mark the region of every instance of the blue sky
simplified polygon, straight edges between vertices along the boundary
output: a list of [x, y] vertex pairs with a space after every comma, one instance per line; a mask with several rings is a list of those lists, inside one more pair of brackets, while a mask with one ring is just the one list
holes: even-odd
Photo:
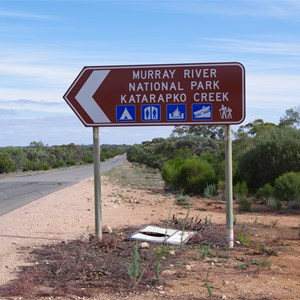
[[[300, 0], [170, 0], [122, 0], [0, 0], [0, 146], [17, 146], [27, 145], [32, 141], [41, 141], [46, 144], [92, 144], [92, 129], [84, 127], [62, 98], [64, 94], [83, 67], [90, 65], [100, 66], [112, 65], [155, 64], [225, 62], [241, 62], [246, 68], [246, 119], [244, 124], [258, 118], [277, 123], [286, 110], [300, 105]], [[124, 128], [100, 128], [100, 143], [132, 144], [158, 137], [168, 137], [173, 127], [126, 127]]]

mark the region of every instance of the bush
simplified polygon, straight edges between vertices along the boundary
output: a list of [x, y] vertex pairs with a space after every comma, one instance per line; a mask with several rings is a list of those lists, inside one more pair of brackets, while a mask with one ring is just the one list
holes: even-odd
[[173, 191], [179, 191], [185, 194], [201, 194], [204, 190], [207, 185], [217, 183], [215, 172], [212, 166], [206, 161], [201, 160], [195, 157], [191, 157], [187, 159], [177, 159], [169, 161], [164, 165], [161, 173], [164, 180], [167, 188]]
[[7, 173], [15, 171], [16, 167], [16, 164], [12, 161], [7, 153], [0, 153], [0, 174], [5, 173]]
[[254, 191], [268, 183], [273, 185], [276, 178], [284, 173], [293, 171], [298, 173], [300, 169], [300, 131], [295, 128], [285, 127], [277, 127], [260, 134], [255, 140], [255, 147], [249, 150], [239, 158], [239, 164], [238, 169], [241, 180], [245, 180], [248, 184], [250, 191]]
[[247, 212], [251, 211], [252, 204], [251, 200], [250, 200], [246, 198], [242, 197], [243, 198], [238, 199], [239, 210], [242, 211]]
[[246, 182], [244, 181], [242, 182], [238, 182], [234, 187], [234, 195], [235, 199], [237, 199], [239, 206], [239, 210], [244, 211], [250, 211], [252, 206], [252, 202], [248, 199], [247, 200], [248, 194], [248, 187]]
[[217, 185], [215, 184], [210, 184], [206, 186], [203, 193], [204, 195], [204, 197], [209, 198], [215, 195], [216, 195], [217, 189]]
[[280, 176], [275, 180], [274, 189], [275, 196], [278, 200], [283, 201], [291, 202], [294, 201], [300, 202], [300, 172], [296, 173], [297, 172], [289, 172]]
[[234, 196], [236, 199], [243, 198], [247, 197], [248, 195], [248, 187], [246, 182], [244, 181], [240, 182], [238, 182], [234, 187]]
[[270, 183], [267, 183], [262, 187], [258, 189], [255, 195], [257, 199], [261, 199], [265, 201], [266, 201], [274, 196], [274, 190]]

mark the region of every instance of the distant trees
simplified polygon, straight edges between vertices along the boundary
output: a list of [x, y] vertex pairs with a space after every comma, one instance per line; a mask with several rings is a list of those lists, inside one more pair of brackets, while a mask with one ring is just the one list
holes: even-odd
[[[243, 203], [247, 202], [248, 193], [259, 196], [265, 199], [274, 199], [276, 206], [280, 208], [280, 201], [295, 201], [300, 204], [299, 180], [300, 164], [300, 106], [286, 110], [278, 125], [259, 119], [239, 127], [234, 134], [233, 147], [233, 172], [236, 197], [243, 198]], [[128, 159], [151, 167], [160, 169], [167, 188], [170, 190], [187, 193], [202, 194], [205, 185], [218, 182], [220, 187], [224, 185], [224, 128], [220, 126], [176, 126], [168, 139], [157, 139], [132, 146], [128, 151]], [[247, 192], [241, 191], [239, 187], [247, 187]], [[208, 169], [213, 173], [205, 173]], [[201, 174], [206, 174], [203, 178]]]
[[[7, 173], [16, 171], [43, 170], [48, 170], [52, 168], [56, 168], [93, 163], [93, 145], [76, 145], [72, 143], [71, 144], [56, 146], [48, 146], [39, 141], [35, 141], [30, 143], [28, 147], [6, 147], [0, 148], [0, 173]], [[123, 145], [103, 145], [101, 148], [101, 160], [103, 161], [120, 154], [126, 153], [129, 146]]]

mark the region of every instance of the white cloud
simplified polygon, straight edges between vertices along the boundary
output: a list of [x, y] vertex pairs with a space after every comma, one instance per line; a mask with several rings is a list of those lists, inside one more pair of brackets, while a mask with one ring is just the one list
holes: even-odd
[[164, 10], [172, 13], [181, 14], [186, 14], [184, 13], [204, 15], [207, 14], [214, 15], [259, 17], [280, 18], [280, 19], [294, 17], [297, 21], [300, 11], [300, 5], [298, 0], [231, 0], [224, 1], [222, 0], [201, 0], [203, 1], [188, 0], [184, 1], [178, 0], [168, 1], [170, 0], [158, 0], [156, 1], [152, 1], [147, 3], [139, 1], [133, 1], [138, 5], [142, 2], [143, 7], [152, 8], [150, 9], [159, 11]]
[[59, 18], [52, 16], [48, 15], [36, 14], [24, 12], [22, 12], [14, 10], [4, 10], [0, 11], [0, 17], [12, 18], [17, 19], [24, 19], [40, 21], [45, 20], [56, 20]]
[[210, 39], [210, 40], [219, 44], [219, 47], [229, 52], [250, 53], [254, 53], [270, 55], [278, 55], [291, 56], [295, 56], [300, 58], [300, 43], [284, 42], [270, 42], [253, 40], [235, 39], [218, 38]]

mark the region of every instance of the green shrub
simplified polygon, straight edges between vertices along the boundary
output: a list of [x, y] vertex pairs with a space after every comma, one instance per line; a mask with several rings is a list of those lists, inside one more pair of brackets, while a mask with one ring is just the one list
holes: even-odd
[[179, 159], [171, 160], [164, 164], [163, 168], [161, 173], [164, 180], [167, 188], [173, 191], [179, 191], [185, 194], [201, 194], [204, 190], [207, 185], [216, 183], [216, 177], [215, 172], [212, 166], [206, 161], [201, 160], [195, 157], [191, 157], [187, 159]]
[[257, 190], [256, 195], [255, 193], [256, 198], [261, 199], [266, 201], [270, 198], [274, 196], [274, 190], [270, 183], [267, 183], [262, 187]]
[[63, 160], [62, 159], [58, 159], [60, 160], [57, 160], [53, 166], [55, 168], [60, 168], [65, 166], [65, 164]]
[[276, 127], [256, 135], [254, 146], [239, 157], [239, 164], [238, 169], [240, 178], [246, 181], [251, 191], [254, 191], [268, 183], [273, 185], [276, 178], [285, 173], [290, 171], [299, 172], [300, 168], [300, 132], [297, 128], [285, 127]]
[[48, 163], [44, 162], [40, 162], [38, 165], [38, 169], [41, 170], [45, 170], [45, 171], [50, 169], [50, 167]]
[[67, 166], [72, 166], [76, 165], [76, 164], [75, 160], [67, 160], [66, 163]]
[[251, 211], [252, 204], [251, 200], [250, 200], [246, 198], [242, 197], [238, 200], [239, 210], [242, 211], [247, 212]]
[[274, 186], [274, 190], [275, 196], [278, 200], [283, 201], [291, 202], [292, 201], [299, 201], [300, 203], [300, 172], [296, 173], [297, 172], [288, 172], [278, 177], [275, 181]]
[[247, 198], [248, 196], [248, 187], [246, 182], [244, 181], [240, 182], [238, 182], [234, 187], [234, 196], [237, 201], [239, 205], [239, 210], [242, 211], [250, 211], [252, 206], [252, 202]]
[[191, 205], [191, 200], [189, 196], [188, 195], [184, 195], [180, 194], [181, 195], [177, 195], [175, 198], [175, 201], [177, 205], [180, 205], [188, 207]]
[[16, 164], [12, 161], [7, 153], [0, 153], [0, 174], [3, 173], [7, 173], [15, 171], [16, 167]]
[[163, 179], [165, 182], [167, 189], [171, 190], [172, 191], [180, 191], [181, 186], [179, 180], [179, 175], [181, 171], [182, 166], [184, 163], [184, 159], [180, 158], [176, 158], [178, 159], [168, 161], [168, 162], [164, 164], [161, 174]]
[[273, 197], [269, 197], [267, 200], [266, 205], [267, 203], [267, 206], [272, 208], [273, 209], [278, 210], [282, 208], [282, 203], [277, 199]]
[[248, 196], [248, 187], [246, 182], [244, 181], [240, 182], [238, 182], [234, 187], [234, 195], [237, 200], [241, 199], [239, 198], [244, 198]]
[[209, 198], [215, 195], [217, 191], [217, 186], [214, 182], [213, 184], [208, 184], [205, 188], [203, 193], [204, 195], [204, 197]]

